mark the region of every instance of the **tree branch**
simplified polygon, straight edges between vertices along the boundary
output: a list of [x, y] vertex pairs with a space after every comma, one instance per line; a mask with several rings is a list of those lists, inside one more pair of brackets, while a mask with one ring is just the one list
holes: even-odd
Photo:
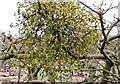
[[109, 63], [115, 64], [115, 63], [104, 51], [100, 49], [101, 53], [102, 54], [103, 54], [106, 59], [107, 59]]
[[[37, 13], [40, 15], [42, 15], [45, 19], [45, 15], [40, 12], [42, 8], [41, 7], [40, 0], [38, 0], [38, 9]], [[23, 17], [27, 19], [31, 17], [33, 17], [37, 14], [35, 13], [33, 14], [32, 14], [29, 16], [27, 16], [23, 14]]]
[[90, 55], [90, 54], [86, 56], [80, 56], [76, 55], [68, 50], [67, 51], [66, 47], [63, 46], [63, 50], [67, 53], [68, 53], [69, 56], [73, 56], [71, 57], [74, 58], [76, 60], [91, 59], [107, 59], [101, 54], [96, 54]]
[[107, 41], [107, 39], [104, 29], [103, 17], [102, 12], [100, 15], [99, 13], [100, 22], [102, 30], [102, 33], [104, 37], [103, 43], [101, 47], [101, 50], [103, 50]]
[[0, 60], [4, 60], [4, 61], [12, 58], [16, 56], [12, 54], [4, 57], [1, 57]]
[[108, 41], [110, 41], [114, 40], [118, 38], [120, 38], [120, 34], [116, 35], [113, 36], [108, 38]]
[[[116, 35], [113, 36], [108, 38], [108, 41], [112, 41], [118, 38], [120, 38], [120, 34]], [[101, 42], [105, 41], [103, 40], [103, 39], [99, 41]]]
[[38, 0], [38, 8], [39, 6], [38, 10], [38, 14], [40, 14], [41, 7], [40, 2], [40, 0]]
[[115, 77], [119, 80], [120, 80], [120, 77], [119, 77], [115, 74], [107, 70], [104, 69], [102, 70], [110, 74]]

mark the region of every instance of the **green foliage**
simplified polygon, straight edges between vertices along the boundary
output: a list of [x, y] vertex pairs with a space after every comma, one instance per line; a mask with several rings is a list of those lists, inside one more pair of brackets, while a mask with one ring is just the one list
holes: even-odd
[[[18, 3], [19, 7], [18, 8], [18, 23], [20, 23], [20, 31], [19, 29], [20, 34], [24, 36], [21, 43], [25, 45], [24, 50], [24, 54], [26, 54], [22, 56], [22, 64], [23, 62], [25, 68], [38, 68], [43, 69], [41, 73], [45, 72], [47, 76], [52, 77], [56, 79], [64, 78], [64, 73], [68, 75], [69, 78], [72, 74], [72, 72], [76, 72], [80, 70], [79, 69], [84, 67], [84, 65], [87, 61], [82, 62], [78, 59], [81, 55], [85, 55], [89, 53], [91, 48], [96, 44], [99, 38], [99, 35], [97, 30], [96, 29], [98, 25], [97, 19], [98, 19], [93, 13], [87, 10], [83, 7], [81, 7], [79, 3], [67, 2], [62, 2], [58, 3], [54, 2], [47, 3], [45, 2], [41, 2], [40, 5], [41, 7], [40, 14], [38, 14], [38, 3], [36, 2], [32, 3], [22, 3], [24, 4]], [[74, 59], [73, 55], [77, 58], [77, 59]], [[32, 16], [30, 15], [35, 14]]]

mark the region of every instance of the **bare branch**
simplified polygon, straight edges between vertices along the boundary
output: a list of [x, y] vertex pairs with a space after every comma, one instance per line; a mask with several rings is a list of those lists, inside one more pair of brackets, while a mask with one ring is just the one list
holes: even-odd
[[92, 11], [99, 15], [100, 14], [89, 6], [79, 0], [77, 1]]
[[107, 37], [114, 26], [115, 27], [120, 21], [120, 19], [116, 19], [118, 20], [112, 25], [110, 27], [109, 31], [107, 33]]
[[112, 0], [112, 1], [110, 5], [106, 11], [104, 13], [103, 11], [103, 15], [111, 9], [113, 9], [112, 5], [114, 0]]
[[104, 0], [102, 0], [101, 5], [100, 3], [100, 7], [104, 4]]
[[101, 47], [101, 51], [103, 51], [104, 48], [107, 41], [107, 39], [104, 29], [103, 16], [102, 14], [99, 14], [100, 22], [102, 30], [102, 33], [104, 37], [104, 39], [103, 43]]
[[118, 38], [120, 38], [120, 34], [116, 35], [115, 35], [109, 38], [108, 37], [108, 41], [110, 41], [114, 40]]

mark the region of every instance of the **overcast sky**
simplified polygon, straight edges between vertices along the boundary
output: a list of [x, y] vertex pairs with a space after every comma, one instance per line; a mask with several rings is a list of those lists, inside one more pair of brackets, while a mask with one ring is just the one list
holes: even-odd
[[[15, 29], [11, 29], [10, 26], [10, 25], [13, 21], [14, 24], [15, 21], [14, 16], [14, 12], [17, 11], [17, 6], [16, 5], [18, 1], [23, 1], [21, 0], [10, 0], [12, 1], [5, 0], [1, 0], [0, 5], [0, 30], [5, 31], [5, 32], [9, 31], [14, 34], [18, 34], [17, 33], [18, 30], [14, 28]], [[117, 16], [117, 9], [116, 9], [114, 10], [113, 10], [107, 13], [105, 16], [108, 20], [112, 20], [113, 18], [112, 17], [115, 13]], [[87, 0], [87, 4], [90, 5], [93, 3], [98, 4], [100, 4], [102, 0]], [[113, 1], [111, 0], [104, 0], [107, 4], [108, 5]], [[120, 0], [114, 0], [114, 5], [117, 5]], [[84, 1], [86, 0], [82, 0]]]
[[14, 17], [14, 13], [17, 9], [17, 8], [16, 4], [18, 0], [10, 0], [12, 1], [5, 0], [1, 0], [0, 5], [0, 30], [6, 31], [10, 30], [12, 34], [13, 33], [16, 34], [17, 30], [18, 29], [12, 29], [10, 28], [10, 24], [15, 21]]

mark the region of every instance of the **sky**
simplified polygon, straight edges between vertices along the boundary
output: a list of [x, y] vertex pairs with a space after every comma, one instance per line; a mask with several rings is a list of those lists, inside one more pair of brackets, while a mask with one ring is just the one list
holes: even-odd
[[17, 10], [17, 5], [15, 4], [19, 1], [17, 0], [11, 0], [11, 2], [7, 0], [2, 0], [0, 3], [0, 30], [7, 32], [9, 31], [14, 34], [18, 34], [16, 33], [18, 30], [14, 28], [14, 29], [10, 27], [10, 25], [13, 21], [14, 24], [15, 21], [14, 14]]
[[[10, 25], [11, 23], [15, 23], [14, 13], [17, 11], [17, 5], [16, 5], [18, 1], [23, 1], [21, 0], [11, 0], [11, 2], [7, 0], [2, 0], [0, 3], [0, 30], [5, 31], [3, 32], [8, 32], [9, 31], [13, 34], [17, 34], [18, 36], [18, 29], [14, 28], [11, 28]], [[113, 17], [113, 16], [115, 13], [117, 17], [118, 14], [117, 9], [113, 9], [115, 10], [112, 10], [105, 15], [105, 18], [110, 21], [112, 21]], [[101, 0], [87, 0], [87, 5], [91, 5], [89, 6], [94, 7], [92, 6], [93, 2], [95, 4], [99, 4], [103, 1]], [[113, 0], [104, 0], [104, 2], [105, 2], [107, 6], [105, 7], [108, 7], [112, 1]], [[113, 5], [117, 5], [120, 0], [114, 0], [114, 1]], [[118, 31], [115, 30], [113, 30], [112, 34], [114, 34]], [[82, 0], [84, 1], [86, 0]]]

